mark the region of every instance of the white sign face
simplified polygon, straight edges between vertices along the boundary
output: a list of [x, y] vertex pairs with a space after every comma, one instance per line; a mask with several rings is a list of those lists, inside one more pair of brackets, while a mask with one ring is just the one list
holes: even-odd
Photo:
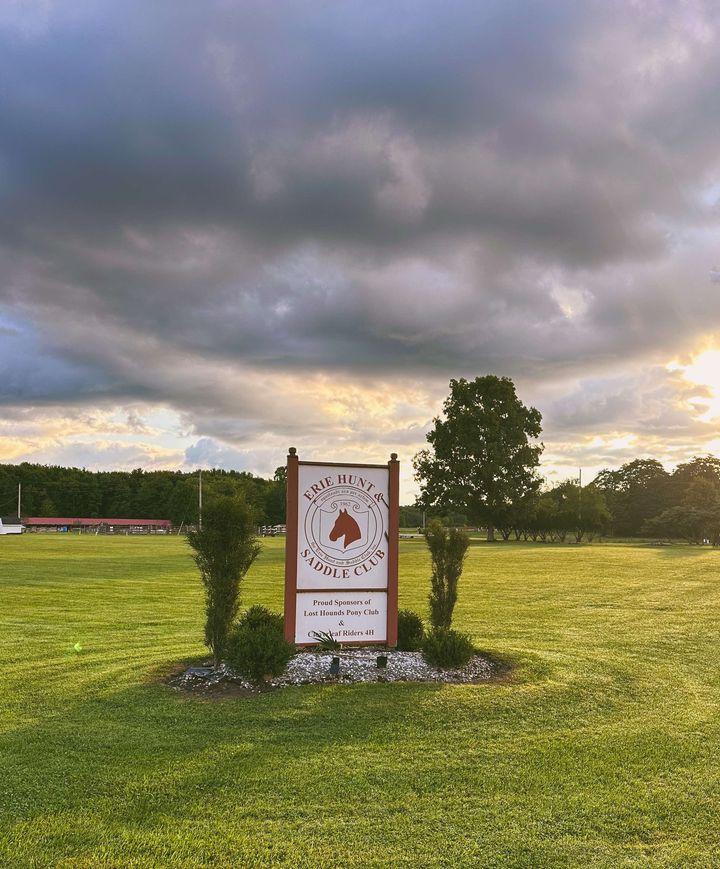
[[297, 589], [388, 589], [388, 561], [389, 471], [385, 468], [356, 468], [306, 465], [300, 464], [298, 483], [298, 526]]
[[382, 642], [386, 640], [387, 617], [387, 593], [374, 591], [370, 592], [352, 592], [332, 591], [330, 592], [301, 592], [297, 594], [295, 635], [297, 643], [304, 644], [316, 643], [318, 639], [310, 635], [312, 631], [330, 632], [339, 643]]
[[397, 600], [399, 464], [394, 453], [387, 465], [328, 464], [299, 461], [295, 450], [290, 448], [286, 474], [288, 481], [284, 632], [286, 639], [299, 645], [313, 645], [323, 640], [317, 634], [331, 634], [338, 643], [350, 645], [397, 643]]

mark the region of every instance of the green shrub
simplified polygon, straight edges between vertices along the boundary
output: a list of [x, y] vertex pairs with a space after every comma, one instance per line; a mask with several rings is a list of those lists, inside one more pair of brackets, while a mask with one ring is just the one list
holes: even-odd
[[202, 527], [188, 533], [187, 541], [194, 551], [194, 559], [200, 571], [205, 591], [206, 622], [205, 627], [205, 641], [218, 665], [225, 655], [228, 633], [239, 609], [241, 581], [259, 553], [260, 549], [255, 533], [256, 522], [253, 508], [239, 495], [216, 498], [207, 504]]
[[425, 636], [422, 646], [422, 652], [427, 664], [440, 669], [449, 669], [462, 667], [468, 663], [474, 654], [474, 647], [468, 635], [449, 628], [432, 628]]
[[416, 613], [410, 610], [405, 609], [398, 612], [398, 622], [397, 649], [401, 651], [417, 651], [421, 648], [424, 636], [424, 628], [422, 620]]
[[429, 602], [430, 622], [433, 628], [450, 628], [457, 597], [458, 584], [469, 544], [469, 536], [459, 528], [446, 528], [437, 520], [433, 520], [426, 528], [425, 538], [430, 553], [432, 568]]
[[226, 661], [235, 672], [247, 679], [257, 682], [268, 676], [277, 676], [283, 673], [288, 662], [295, 653], [295, 647], [284, 639], [283, 617], [259, 605], [255, 605], [245, 612], [231, 630], [227, 641]]

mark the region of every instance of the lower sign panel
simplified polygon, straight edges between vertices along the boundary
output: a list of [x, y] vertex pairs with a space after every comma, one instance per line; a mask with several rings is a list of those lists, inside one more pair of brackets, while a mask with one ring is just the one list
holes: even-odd
[[295, 640], [296, 644], [312, 644], [318, 641], [309, 634], [315, 631], [326, 633], [330, 632], [338, 642], [346, 644], [376, 642], [387, 642], [387, 595], [386, 591], [314, 592], [297, 593]]

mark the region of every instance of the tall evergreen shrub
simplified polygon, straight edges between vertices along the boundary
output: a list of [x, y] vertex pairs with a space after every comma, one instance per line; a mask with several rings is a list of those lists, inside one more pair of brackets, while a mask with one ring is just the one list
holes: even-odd
[[240, 601], [240, 583], [260, 551], [255, 531], [255, 517], [252, 509], [240, 495], [216, 498], [207, 505], [204, 512], [202, 529], [189, 532], [187, 540], [194, 551], [194, 559], [200, 571], [205, 591], [206, 620], [205, 629], [205, 642], [213, 654], [216, 664], [220, 663], [224, 654], [230, 627], [238, 612]]
[[469, 543], [469, 536], [460, 529], [444, 527], [438, 520], [434, 520], [427, 526], [425, 537], [430, 554], [432, 567], [431, 588], [429, 599], [430, 622], [433, 628], [450, 628], [454, 609], [457, 599], [457, 589]]

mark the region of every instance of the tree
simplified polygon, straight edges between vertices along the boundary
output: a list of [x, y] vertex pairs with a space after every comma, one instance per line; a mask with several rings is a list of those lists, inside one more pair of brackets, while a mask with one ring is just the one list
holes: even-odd
[[410, 506], [400, 506], [399, 511], [399, 521], [400, 527], [410, 528], [415, 527], [421, 527], [423, 524], [423, 512], [421, 508]]
[[559, 522], [559, 514], [557, 499], [551, 489], [541, 493], [537, 503], [537, 509], [536, 526], [539, 537], [544, 543], [549, 537], [552, 543], [556, 535]]
[[591, 485], [604, 494], [612, 520], [612, 533], [619, 536], [635, 536], [639, 535], [645, 521], [661, 512], [668, 506], [670, 476], [665, 470], [660, 462], [654, 459], [636, 459], [613, 471], [605, 469], [598, 474]]
[[704, 480], [710, 482], [720, 489], [720, 459], [710, 455], [704, 456], [697, 456], [688, 462], [679, 464], [674, 472], [672, 476], [673, 482], [683, 485], [688, 485], [697, 480]]
[[267, 522], [272, 525], [284, 524], [286, 520], [286, 503], [287, 469], [284, 465], [275, 469], [272, 483], [267, 486], [264, 504], [265, 514]]
[[585, 536], [590, 540], [609, 525], [610, 517], [603, 493], [592, 484], [581, 488], [578, 483], [570, 480], [560, 484], [551, 490], [557, 502], [557, 529], [562, 540], [568, 532], [574, 534], [576, 542], [581, 542]]
[[[643, 529], [645, 533], [673, 537], [681, 537], [689, 542], [698, 544], [708, 540], [715, 546], [720, 545], [720, 481], [712, 474], [694, 474], [690, 473], [681, 503], [669, 508], [646, 522]], [[678, 466], [678, 472], [682, 468], [686, 468], [694, 463]]]
[[[514, 504], [513, 517], [513, 524], [510, 530], [514, 531], [516, 540], [522, 539], [527, 540], [529, 536], [533, 536], [533, 530], [536, 523], [536, 519], [539, 501], [539, 492], [530, 492]], [[537, 533], [535, 530], [533, 539], [537, 538]]]
[[454, 609], [457, 599], [457, 588], [469, 544], [469, 535], [457, 528], [447, 528], [436, 518], [426, 528], [425, 537], [432, 563], [431, 590], [429, 598], [430, 621], [433, 628], [450, 628]]
[[666, 509], [662, 514], [646, 521], [643, 527], [643, 533], [671, 538], [680, 537], [691, 543], [700, 544], [704, 539], [709, 538], [717, 545], [717, 534], [715, 530], [717, 523], [707, 511], [685, 505], [680, 505]]
[[514, 384], [510, 378], [489, 375], [469, 381], [463, 378], [450, 380], [450, 394], [443, 404], [444, 419], [435, 418], [433, 428], [426, 436], [431, 448], [419, 452], [414, 459], [415, 476], [421, 487], [420, 499], [424, 505], [453, 509], [465, 514], [471, 524], [488, 526], [488, 540], [494, 540], [494, 528], [505, 525], [514, 505], [538, 489], [541, 481], [536, 471], [543, 446], [530, 444], [529, 439], [539, 437], [541, 430], [541, 414], [534, 408], [528, 408], [517, 397]]
[[188, 542], [195, 552], [194, 559], [200, 571], [205, 590], [206, 608], [205, 642], [213, 654], [216, 664], [220, 663], [224, 652], [230, 627], [237, 614], [240, 601], [240, 583], [260, 551], [255, 532], [255, 516], [253, 510], [240, 495], [214, 498], [204, 509], [202, 529], [188, 533]]
[[43, 494], [39, 511], [41, 516], [46, 517], [52, 517], [57, 515], [55, 506], [50, 498], [45, 494]]

